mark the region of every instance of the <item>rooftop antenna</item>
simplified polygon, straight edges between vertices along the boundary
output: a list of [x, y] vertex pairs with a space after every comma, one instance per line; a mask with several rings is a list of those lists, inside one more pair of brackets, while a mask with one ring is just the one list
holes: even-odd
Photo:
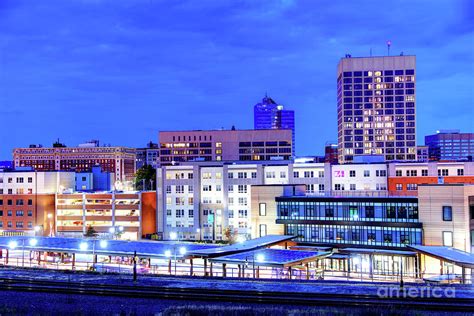
[[390, 56], [390, 48], [392, 43], [391, 40], [388, 40], [387, 42], [388, 56]]

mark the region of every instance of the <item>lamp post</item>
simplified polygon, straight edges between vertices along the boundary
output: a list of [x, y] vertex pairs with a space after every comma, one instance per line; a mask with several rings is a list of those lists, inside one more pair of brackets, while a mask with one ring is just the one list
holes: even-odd
[[201, 242], [202, 238], [201, 233], [201, 228], [197, 228], [196, 231], [199, 235], [199, 239]]
[[53, 227], [52, 220], [53, 216], [50, 212], [47, 216], [48, 219], [50, 232], [49, 233], [49, 237], [54, 237]]
[[248, 258], [252, 258], [252, 262], [253, 276], [254, 280], [256, 277], [255, 265], [255, 261], [261, 263], [265, 261], [265, 256], [262, 254], [258, 254], [256, 257], [255, 254], [250, 255], [252, 256], [246, 256], [245, 259], [246, 262], [245, 265], [248, 266]]
[[[12, 250], [16, 249], [18, 245], [17, 241], [13, 240], [14, 241], [10, 241], [8, 245], [8, 247]], [[8, 256], [7, 254], [7, 258], [8, 260]]]
[[[173, 246], [174, 260], [174, 275], [177, 275], [177, 245], [175, 245]], [[179, 251], [181, 256], [183, 256], [185, 255], [187, 251], [185, 247], [180, 247]], [[165, 257], [171, 258], [171, 252], [170, 250], [166, 250], [165, 253]]]

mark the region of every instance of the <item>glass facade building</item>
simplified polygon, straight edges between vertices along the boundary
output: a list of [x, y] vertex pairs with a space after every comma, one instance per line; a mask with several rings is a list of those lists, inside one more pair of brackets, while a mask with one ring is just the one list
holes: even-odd
[[254, 106], [254, 129], [288, 129], [292, 131], [292, 147], [293, 155], [295, 152], [295, 127], [294, 110], [285, 110], [282, 105], [278, 105], [271, 97], [265, 96], [262, 100], [262, 102], [258, 103]]
[[337, 80], [338, 137], [338, 155], [340, 163], [352, 162], [355, 156], [366, 155], [381, 155], [388, 161], [416, 161], [416, 115], [415, 111], [416, 103], [416, 73], [415, 56], [393, 56], [353, 58], [349, 56], [340, 60], [338, 65]]
[[413, 244], [418, 245], [422, 243], [422, 226], [418, 214], [418, 203], [416, 198], [343, 197], [277, 197], [277, 223], [285, 225], [285, 234], [298, 236], [295, 240], [302, 243], [321, 244], [335, 246], [340, 245], [372, 248], [377, 247], [385, 248], [389, 247], [400, 248]]
[[437, 134], [425, 136], [425, 145], [428, 146], [429, 156], [429, 160], [433, 160], [437, 161], [442, 160], [446, 160], [450, 161], [457, 160], [470, 160], [474, 155], [474, 133], [460, 133], [459, 130], [447, 131], [440, 130]]

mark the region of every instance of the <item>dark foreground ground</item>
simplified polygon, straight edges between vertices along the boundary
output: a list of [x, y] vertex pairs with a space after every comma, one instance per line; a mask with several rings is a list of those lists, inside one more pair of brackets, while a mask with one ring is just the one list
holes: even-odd
[[472, 315], [472, 313], [434, 312], [429, 312], [421, 310], [407, 310], [374, 306], [370, 307], [350, 308], [344, 307], [277, 305], [228, 303], [202, 302], [159, 299], [146, 299], [63, 294], [7, 291], [0, 291], [0, 315], [126, 315], [141, 315], [183, 316], [212, 315], [216, 316], [225, 315], [256, 315], [263, 316], [304, 315]]

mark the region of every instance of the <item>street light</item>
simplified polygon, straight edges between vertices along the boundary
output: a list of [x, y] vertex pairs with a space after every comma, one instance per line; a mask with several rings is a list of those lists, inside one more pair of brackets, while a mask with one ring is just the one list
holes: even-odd
[[253, 276], [254, 280], [256, 277], [255, 266], [255, 262], [262, 263], [265, 261], [265, 256], [262, 254], [258, 254], [256, 257], [255, 254], [250, 255], [252, 256], [245, 256], [246, 266], [248, 266], [248, 258], [252, 258], [252, 262]]
[[49, 226], [50, 230], [49, 237], [53, 237], [54, 235], [53, 231], [53, 227], [52, 220], [53, 216], [50, 212], [47, 216], [47, 217], [49, 221]]
[[86, 242], [81, 242], [79, 246], [79, 249], [82, 251], [86, 251], [88, 248], [88, 243]]
[[177, 238], [178, 237], [176, 232], [170, 232], [169, 236], [170, 234], [170, 237], [171, 240], [176, 240]]
[[243, 243], [247, 240], [246, 239], [243, 235], [239, 235], [236, 239], [237, 243]]

